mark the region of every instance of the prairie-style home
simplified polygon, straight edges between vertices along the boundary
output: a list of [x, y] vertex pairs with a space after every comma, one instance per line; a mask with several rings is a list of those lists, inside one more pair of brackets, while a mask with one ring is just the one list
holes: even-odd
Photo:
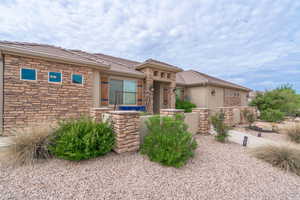
[[251, 89], [192, 70], [184, 71], [179, 67], [152, 59], [141, 62], [115, 57], [98, 53], [90, 53], [78, 50], [72, 50], [48, 45], [28, 43], [11, 42], [1, 41], [0, 46], [0, 119], [0, 125], [4, 134], [8, 134], [11, 129], [18, 127], [23, 127], [33, 123], [56, 121], [60, 119], [79, 117], [85, 115], [90, 115], [91, 109], [96, 108], [109, 108], [123, 110], [139, 110], [157, 114], [161, 108], [175, 108], [176, 95], [179, 99], [187, 99], [199, 107], [214, 109], [215, 107], [237, 106], [247, 105], [247, 95]]

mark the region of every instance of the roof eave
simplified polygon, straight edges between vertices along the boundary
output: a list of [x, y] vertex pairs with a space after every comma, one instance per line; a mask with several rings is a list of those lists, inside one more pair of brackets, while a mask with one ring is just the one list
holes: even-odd
[[9, 47], [5, 46], [0, 44], [0, 49], [4, 55], [5, 54], [22, 55], [33, 57], [37, 57], [46, 59], [51, 60], [60, 61], [64, 63], [68, 63], [76, 65], [86, 66], [98, 69], [109, 69], [110, 67], [109, 65], [101, 64], [97, 64], [93, 62], [90, 62], [82, 60], [76, 59], [72, 59], [61, 56], [57, 56], [45, 53], [38, 52], [29, 50], [19, 49], [21, 48]]
[[172, 67], [169, 66], [156, 63], [142, 63], [138, 65], [136, 65], [135, 69], [142, 69], [148, 67], [159, 69], [161, 69], [173, 72], [182, 72], [183, 70], [183, 69]]

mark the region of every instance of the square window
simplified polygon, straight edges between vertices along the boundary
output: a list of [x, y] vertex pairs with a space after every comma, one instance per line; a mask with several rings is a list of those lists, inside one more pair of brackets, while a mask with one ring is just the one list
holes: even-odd
[[158, 75], [158, 71], [154, 71], [154, 76], [157, 76]]
[[80, 74], [72, 74], [72, 83], [79, 84], [83, 84], [83, 76]]
[[169, 73], [167, 73], [167, 78], [170, 79], [171, 78], [171, 74]]
[[165, 73], [163, 72], [161, 72], [161, 78], [164, 78], [165, 77]]
[[37, 76], [36, 69], [34, 69], [22, 68], [21, 71], [21, 80], [37, 80]]
[[62, 76], [61, 72], [49, 72], [48, 75], [48, 81], [50, 82], [61, 83], [62, 81]]

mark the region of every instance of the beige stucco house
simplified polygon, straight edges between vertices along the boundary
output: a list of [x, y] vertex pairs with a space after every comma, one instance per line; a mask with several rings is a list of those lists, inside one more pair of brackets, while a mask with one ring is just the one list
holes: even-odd
[[47, 45], [28, 43], [7, 42], [1, 41], [0, 46], [0, 126], [5, 134], [16, 127], [23, 127], [33, 123], [56, 121], [60, 119], [78, 117], [84, 115], [90, 115], [92, 110], [96, 108], [103, 109], [140, 110], [152, 113], [157, 113], [163, 108], [175, 108], [176, 94], [182, 99], [189, 99], [199, 107], [211, 108], [225, 106], [246, 105], [246, 97], [250, 89], [194, 71], [184, 71], [180, 68], [166, 63], [151, 59], [141, 62], [133, 61], [97, 53], [97, 54]]

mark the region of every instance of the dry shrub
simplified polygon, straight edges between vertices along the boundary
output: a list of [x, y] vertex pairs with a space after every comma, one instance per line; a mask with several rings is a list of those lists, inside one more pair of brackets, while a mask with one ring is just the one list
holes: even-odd
[[296, 125], [292, 125], [287, 127], [282, 131], [287, 134], [287, 135], [291, 141], [299, 144], [300, 142], [300, 124], [294, 124]]
[[50, 134], [51, 136], [54, 131], [52, 126], [48, 124], [44, 124], [42, 125], [29, 127], [21, 129], [15, 130], [15, 134], [11, 138], [11, 145], [10, 145], [4, 149], [1, 156], [1, 160], [5, 161], [6, 164], [17, 165], [24, 165], [33, 164], [39, 161], [47, 159], [51, 157], [48, 148]]
[[285, 171], [294, 173], [300, 176], [300, 149], [292, 146], [292, 145], [277, 146], [273, 145], [268, 145], [270, 146], [264, 146], [256, 148], [252, 151], [253, 155], [257, 158], [265, 161], [269, 163], [273, 166], [281, 169]]

